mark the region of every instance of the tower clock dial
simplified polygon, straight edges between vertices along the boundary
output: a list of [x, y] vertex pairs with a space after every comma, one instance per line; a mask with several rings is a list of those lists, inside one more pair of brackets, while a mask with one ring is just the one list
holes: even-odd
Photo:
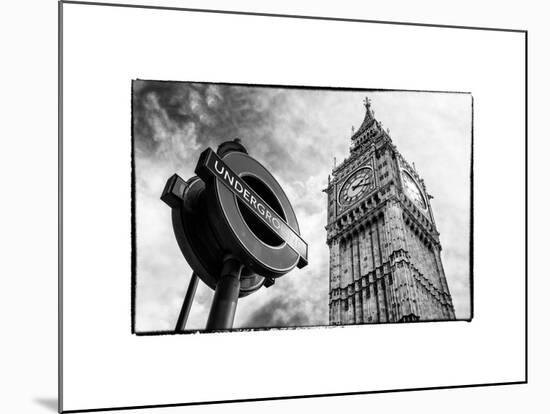
[[353, 172], [345, 181], [340, 190], [338, 200], [341, 206], [347, 206], [353, 204], [361, 198], [365, 194], [374, 188], [374, 177], [372, 168], [368, 167], [364, 167]]
[[409, 173], [403, 169], [402, 174], [405, 194], [419, 207], [424, 210], [427, 208], [426, 202], [423, 194], [418, 185]]

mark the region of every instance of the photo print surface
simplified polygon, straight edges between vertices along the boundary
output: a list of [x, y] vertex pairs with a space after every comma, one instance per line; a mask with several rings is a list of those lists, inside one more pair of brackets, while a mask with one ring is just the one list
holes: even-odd
[[[307, 244], [307, 265], [294, 267], [281, 277], [259, 275], [241, 266], [241, 296], [236, 305], [232, 329], [282, 328], [406, 322], [470, 320], [472, 288], [471, 234], [472, 132], [473, 99], [469, 93], [359, 90], [136, 80], [132, 82], [133, 198], [133, 323], [136, 334], [175, 332], [194, 269], [184, 256], [175, 235], [170, 205], [160, 199], [170, 178], [176, 173], [188, 186], [202, 154], [209, 148], [215, 153], [221, 148], [245, 151], [267, 170], [291, 204], [301, 239]], [[241, 179], [267, 205], [260, 216], [242, 203], [253, 201], [252, 208], [264, 207], [253, 197], [240, 198], [233, 188], [230, 198], [241, 218], [259, 239], [257, 245], [283, 246], [287, 243], [266, 220], [267, 211], [275, 211], [283, 223], [291, 218], [279, 199], [269, 191], [270, 183], [236, 173], [236, 179], [220, 184], [223, 175], [214, 179], [224, 190]], [[183, 332], [205, 331], [211, 310], [217, 281], [199, 275]], [[212, 208], [213, 199], [203, 195], [198, 208], [201, 212]], [[198, 224], [192, 229], [199, 233], [209, 230]], [[205, 247], [206, 254], [221, 250]], [[221, 156], [217, 172], [222, 172]], [[242, 294], [248, 286], [251, 293]]]

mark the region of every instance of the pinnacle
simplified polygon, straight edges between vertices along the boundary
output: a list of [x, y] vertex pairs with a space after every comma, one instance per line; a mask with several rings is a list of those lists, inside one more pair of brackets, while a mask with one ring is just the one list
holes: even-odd
[[376, 121], [374, 117], [374, 112], [371, 107], [372, 106], [371, 101], [368, 97], [365, 97], [363, 104], [366, 110], [364, 119], [360, 127], [354, 132], [352, 132], [353, 136], [352, 135], [352, 140], [354, 140], [364, 131], [368, 128]]

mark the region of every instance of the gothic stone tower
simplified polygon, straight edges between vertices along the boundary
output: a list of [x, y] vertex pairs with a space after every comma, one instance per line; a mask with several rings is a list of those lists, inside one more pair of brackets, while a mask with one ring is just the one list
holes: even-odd
[[328, 195], [327, 232], [327, 242], [330, 252], [330, 265], [329, 322], [331, 325], [456, 319], [440, 256], [441, 246], [428, 195], [423, 180], [398, 151], [388, 134], [374, 117], [369, 99], [365, 99], [366, 115], [360, 128], [353, 134], [349, 157], [334, 168], [325, 191]]

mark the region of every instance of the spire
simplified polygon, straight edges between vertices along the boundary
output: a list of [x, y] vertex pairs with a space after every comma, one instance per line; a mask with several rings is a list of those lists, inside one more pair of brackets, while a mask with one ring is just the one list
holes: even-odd
[[374, 116], [374, 111], [372, 108], [371, 100], [367, 97], [364, 98], [363, 104], [366, 109], [364, 119], [360, 127], [356, 131], [352, 132], [352, 141], [354, 142], [362, 136], [363, 132], [372, 127], [377, 122]]
[[371, 107], [371, 100], [367, 97], [366, 96], [363, 102], [363, 103], [366, 109], [365, 117], [363, 121], [362, 127], [373, 122], [375, 120], [374, 115], [374, 111]]

